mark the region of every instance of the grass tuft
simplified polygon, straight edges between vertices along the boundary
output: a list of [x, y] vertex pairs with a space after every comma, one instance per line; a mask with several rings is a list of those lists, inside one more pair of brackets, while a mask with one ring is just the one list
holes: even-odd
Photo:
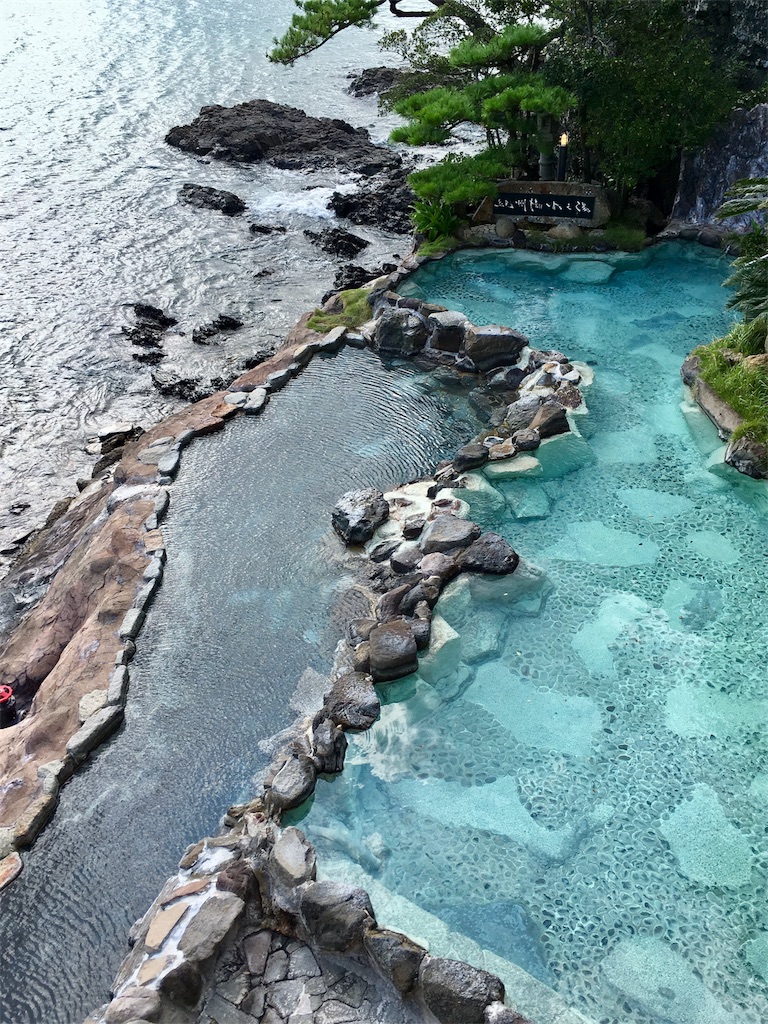
[[309, 328], [322, 334], [326, 334], [335, 328], [341, 326], [352, 328], [359, 326], [371, 319], [371, 308], [367, 301], [370, 290], [363, 288], [343, 291], [338, 294], [342, 304], [342, 312], [332, 313], [319, 309], [315, 309], [307, 324]]
[[744, 421], [734, 434], [735, 438], [747, 435], [762, 443], [768, 443], [768, 366], [748, 367], [742, 362], [732, 363], [724, 354], [724, 350], [736, 351], [746, 356], [763, 353], [768, 326], [768, 317], [759, 317], [752, 321], [735, 325], [730, 334], [694, 351], [701, 361], [701, 376], [710, 387], [741, 416]]
[[455, 236], [441, 236], [432, 241], [425, 241], [418, 249], [416, 255], [422, 257], [430, 257], [449, 252], [460, 247], [462, 243]]

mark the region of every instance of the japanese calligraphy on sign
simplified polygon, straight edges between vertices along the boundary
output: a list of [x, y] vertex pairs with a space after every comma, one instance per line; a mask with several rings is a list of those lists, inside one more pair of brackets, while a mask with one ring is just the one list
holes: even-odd
[[517, 193], [503, 192], [494, 201], [493, 208], [494, 214], [522, 217], [535, 217], [581, 219], [592, 220], [595, 209], [595, 196]]

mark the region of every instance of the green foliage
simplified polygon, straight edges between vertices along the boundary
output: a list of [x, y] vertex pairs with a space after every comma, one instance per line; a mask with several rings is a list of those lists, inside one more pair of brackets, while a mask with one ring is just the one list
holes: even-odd
[[282, 38], [273, 40], [274, 46], [268, 56], [273, 63], [291, 64], [297, 59], [314, 51], [334, 36], [352, 26], [370, 26], [374, 15], [385, 0], [296, 0], [296, 6], [301, 12], [293, 15], [290, 26]]
[[440, 237], [424, 243], [418, 248], [416, 255], [424, 257], [428, 257], [437, 256], [451, 251], [457, 248], [461, 245], [460, 241], [454, 236], [440, 236]]
[[596, 153], [602, 173], [624, 192], [646, 179], [682, 149], [694, 148], [705, 142], [713, 127], [727, 116], [735, 100], [736, 88], [717, 66], [707, 42], [693, 34], [680, 0], [654, 0], [653, 4], [628, 0], [606, 2], [574, 4], [574, 17], [565, 21], [562, 39], [551, 50], [544, 70], [550, 80], [575, 92], [579, 99], [577, 128], [583, 143]]
[[[708, 346], [697, 349], [695, 353], [700, 358], [702, 379], [743, 418], [744, 422], [733, 436], [747, 435], [763, 443], [768, 443], [768, 368], [763, 367], [751, 368], [740, 362], [733, 363], [723, 352], [728, 349], [740, 350], [737, 345], [744, 343], [744, 328], [749, 326], [754, 334], [758, 335], [758, 329], [749, 325], [737, 325], [732, 332]], [[764, 340], [768, 325], [768, 318], [764, 317], [758, 326]], [[748, 347], [754, 347], [754, 337], [747, 340]]]
[[746, 256], [736, 259], [733, 264], [733, 274], [724, 282], [724, 286], [736, 288], [735, 295], [727, 302], [727, 307], [738, 309], [748, 321], [768, 312], [768, 254], [754, 258]]
[[[735, 294], [726, 305], [730, 308], [738, 308], [747, 322], [768, 314], [768, 229], [754, 221], [749, 232], [739, 237], [741, 248], [741, 256], [733, 262], [732, 273], [723, 285], [736, 289]], [[734, 183], [725, 194], [727, 198], [715, 215], [720, 219], [754, 212], [761, 218], [768, 210], [768, 178], [764, 178], [742, 179]]]
[[498, 190], [496, 180], [509, 176], [514, 157], [509, 151], [492, 148], [474, 156], [459, 157], [453, 154], [433, 166], [412, 173], [408, 180], [415, 194], [422, 200], [452, 205], [477, 203], [487, 196], [495, 196]]
[[530, 51], [540, 51], [551, 36], [540, 26], [533, 24], [512, 24], [505, 27], [503, 31], [488, 42], [472, 37], [465, 38], [450, 53], [448, 57], [449, 64], [454, 68], [488, 71], [499, 69], [515, 69]]
[[431, 242], [441, 238], [454, 236], [458, 230], [461, 222], [450, 204], [440, 201], [417, 201], [413, 208], [411, 218], [417, 231], [424, 235]]
[[746, 356], [761, 354], [765, 352], [766, 341], [768, 337], [768, 315], [763, 314], [750, 321], [737, 323], [727, 335], [713, 343], [720, 349], [730, 349]]
[[741, 179], [735, 182], [725, 193], [727, 199], [715, 213], [719, 220], [748, 213], [768, 213], [768, 177], [762, 177], [749, 179]]
[[734, 239], [738, 242], [741, 256], [754, 259], [766, 254], [768, 251], [768, 228], [753, 223], [749, 230], [742, 234], [734, 234]]
[[391, 140], [416, 145], [444, 142], [459, 125], [472, 124], [485, 128], [489, 146], [507, 146], [514, 140], [532, 140], [539, 131], [542, 116], [560, 118], [575, 102], [575, 98], [560, 86], [548, 84], [539, 73], [526, 66], [535, 64], [537, 54], [548, 37], [545, 31], [534, 25], [509, 25], [498, 37], [487, 43], [472, 37], [466, 38], [450, 51], [447, 58], [448, 67], [461, 75], [460, 84], [443, 85], [400, 99], [393, 104], [393, 109], [407, 120], [407, 124], [392, 133]]
[[609, 221], [602, 233], [605, 241], [616, 246], [621, 250], [629, 252], [636, 252], [642, 250], [645, 246], [646, 234], [643, 229], [617, 221]]
[[369, 293], [368, 289], [361, 288], [342, 291], [339, 295], [343, 309], [338, 313], [331, 313], [316, 308], [306, 325], [311, 329], [325, 335], [336, 327], [343, 326], [352, 328], [357, 327], [371, 319], [371, 308], [367, 301]]

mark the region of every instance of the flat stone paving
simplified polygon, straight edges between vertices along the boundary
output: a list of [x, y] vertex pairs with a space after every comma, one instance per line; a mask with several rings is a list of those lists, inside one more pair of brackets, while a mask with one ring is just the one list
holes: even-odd
[[425, 1016], [415, 1007], [404, 1004], [393, 990], [369, 969], [360, 965], [353, 971], [349, 969], [350, 957], [345, 957], [346, 965], [342, 966], [331, 957], [317, 954], [307, 944], [268, 929], [252, 930], [222, 952], [215, 970], [215, 986], [198, 1019], [199, 1024], [351, 1024], [424, 1024]]

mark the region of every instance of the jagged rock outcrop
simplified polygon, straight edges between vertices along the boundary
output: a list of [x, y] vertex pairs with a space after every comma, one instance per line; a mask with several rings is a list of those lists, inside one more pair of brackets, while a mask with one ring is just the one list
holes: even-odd
[[[671, 221], [702, 225], [723, 225], [715, 217], [715, 212], [723, 202], [726, 190], [738, 179], [768, 175], [768, 104], [759, 104], [750, 109], [739, 108], [733, 111], [729, 124], [715, 131], [709, 144], [701, 150], [683, 155], [677, 193], [672, 210]], [[748, 214], [722, 222], [728, 229], [748, 224], [751, 218]]]
[[191, 124], [171, 128], [165, 139], [168, 144], [185, 151], [219, 160], [251, 163], [266, 160], [278, 167], [289, 169], [308, 169], [338, 167], [367, 176], [393, 170], [401, 165], [401, 158], [394, 150], [373, 144], [366, 129], [357, 129], [340, 119], [308, 117], [302, 110], [262, 99], [256, 99], [230, 107], [216, 105], [204, 106]]

